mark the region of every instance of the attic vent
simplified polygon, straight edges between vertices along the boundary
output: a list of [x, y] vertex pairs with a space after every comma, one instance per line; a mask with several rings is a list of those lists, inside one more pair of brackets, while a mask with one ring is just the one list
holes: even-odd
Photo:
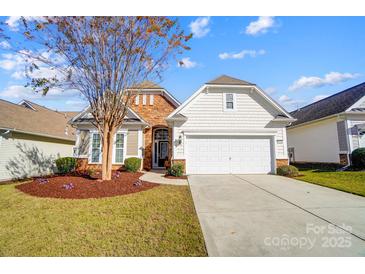
[[19, 104], [20, 105], [28, 109], [30, 109], [34, 111], [35, 111], [35, 110], [32, 105], [24, 101]]
[[66, 134], [64, 135], [68, 135], [68, 126], [66, 126], [65, 129], [64, 133]]

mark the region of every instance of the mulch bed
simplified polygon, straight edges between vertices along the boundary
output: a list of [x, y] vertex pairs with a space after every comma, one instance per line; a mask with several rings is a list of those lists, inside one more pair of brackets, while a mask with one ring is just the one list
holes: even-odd
[[165, 174], [167, 175], [164, 175], [165, 178], [170, 179], [186, 179], [189, 178], [185, 175], [178, 177], [173, 176], [169, 175]]
[[17, 185], [16, 188], [23, 192], [33, 196], [70, 199], [80, 199], [97, 198], [110, 197], [129, 194], [147, 190], [160, 185], [158, 184], [148, 182], [139, 180], [139, 178], [144, 173], [115, 172], [114, 171], [112, 180], [108, 181], [102, 181], [96, 178], [91, 178], [87, 176], [77, 176], [73, 175], [59, 176], [53, 176], [38, 178], [34, 178], [32, 182]]

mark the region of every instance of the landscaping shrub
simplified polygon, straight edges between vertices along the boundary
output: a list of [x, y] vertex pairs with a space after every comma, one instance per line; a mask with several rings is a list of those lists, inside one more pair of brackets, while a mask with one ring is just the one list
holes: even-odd
[[352, 161], [352, 165], [357, 168], [365, 168], [365, 148], [358, 148], [353, 151], [351, 157]]
[[55, 161], [57, 167], [58, 173], [64, 174], [69, 173], [75, 170], [76, 164], [76, 159], [72, 157], [62, 157], [64, 158], [60, 158]]
[[167, 174], [173, 176], [177, 177], [181, 177], [182, 176], [184, 171], [184, 167], [182, 163], [175, 163], [177, 164], [173, 164], [170, 168], [167, 169]]
[[299, 175], [299, 171], [298, 170], [295, 166], [290, 165], [286, 165], [277, 168], [277, 174], [280, 175], [285, 176], [294, 177]]
[[126, 170], [133, 173], [138, 171], [139, 169], [140, 171], [141, 163], [141, 159], [136, 157], [133, 157], [125, 159], [124, 163]]

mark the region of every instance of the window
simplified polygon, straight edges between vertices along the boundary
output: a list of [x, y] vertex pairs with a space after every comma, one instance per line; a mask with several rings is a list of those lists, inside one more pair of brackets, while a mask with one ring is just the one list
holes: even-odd
[[100, 161], [101, 149], [100, 134], [98, 133], [93, 133], [92, 136], [92, 144], [91, 161], [93, 163], [99, 163]]
[[124, 134], [122, 133], [117, 133], [115, 139], [115, 163], [123, 163], [124, 159]]
[[135, 105], [139, 105], [139, 95], [136, 95], [135, 100]]
[[146, 94], [143, 94], [143, 105], [146, 105], [146, 100], [147, 102], [146, 98], [147, 100], [146, 96], [147, 98]]
[[224, 109], [227, 110], [234, 110], [235, 108], [235, 95], [231, 93], [224, 94], [225, 97], [224, 98]]
[[150, 105], [153, 105], [154, 101], [154, 95], [151, 94], [150, 97]]

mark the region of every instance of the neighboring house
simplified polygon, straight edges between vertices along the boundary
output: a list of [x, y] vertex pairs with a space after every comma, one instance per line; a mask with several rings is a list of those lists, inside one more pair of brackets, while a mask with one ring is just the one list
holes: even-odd
[[[148, 170], [152, 168], [164, 168], [166, 163], [183, 163], [186, 167], [186, 174], [264, 173], [274, 173], [277, 166], [288, 163], [286, 139], [286, 126], [294, 120], [286, 111], [255, 85], [241, 80], [226, 76], [222, 76], [212, 81], [207, 83], [202, 87], [182, 105], [167, 91], [153, 83], [148, 82], [141, 85], [135, 89], [137, 94], [121, 128], [116, 132], [113, 153], [113, 169], [120, 168], [127, 157], [139, 157], [143, 159], [143, 167]], [[100, 168], [101, 160], [101, 140], [99, 132], [92, 123], [93, 119], [88, 108], [72, 119], [71, 124], [77, 128], [76, 155], [79, 159], [79, 164], [82, 169], [91, 168]]]
[[338, 163], [344, 165], [350, 164], [350, 155], [353, 150], [360, 147], [365, 147], [365, 83], [363, 83], [306, 106], [290, 113], [297, 121], [287, 128], [288, 136], [288, 145], [291, 162], [305, 162]]
[[75, 142], [75, 130], [67, 123], [75, 113], [69, 112], [58, 112], [44, 107], [29, 101], [24, 100], [17, 105], [0, 99], [0, 181], [42, 175], [52, 173], [55, 169], [55, 165], [54, 160], [59, 157], [72, 156]]
[[[123, 125], [117, 132], [114, 139], [113, 158], [113, 168], [118, 170], [123, 164], [125, 159], [131, 157], [138, 157], [143, 159], [143, 168], [147, 170], [154, 168], [165, 168], [165, 162], [171, 158], [171, 129], [169, 129], [165, 119], [172, 111], [176, 109], [180, 104], [168, 91], [154, 83], [147, 81], [132, 89], [137, 95], [134, 96], [132, 104], [125, 118]], [[71, 125], [77, 128], [76, 133], [77, 137], [76, 146], [76, 152], [75, 156], [79, 159], [79, 169], [85, 169], [90, 168], [99, 169], [101, 162], [101, 138], [99, 132], [93, 124], [93, 118], [89, 111], [89, 107], [71, 120]]]

